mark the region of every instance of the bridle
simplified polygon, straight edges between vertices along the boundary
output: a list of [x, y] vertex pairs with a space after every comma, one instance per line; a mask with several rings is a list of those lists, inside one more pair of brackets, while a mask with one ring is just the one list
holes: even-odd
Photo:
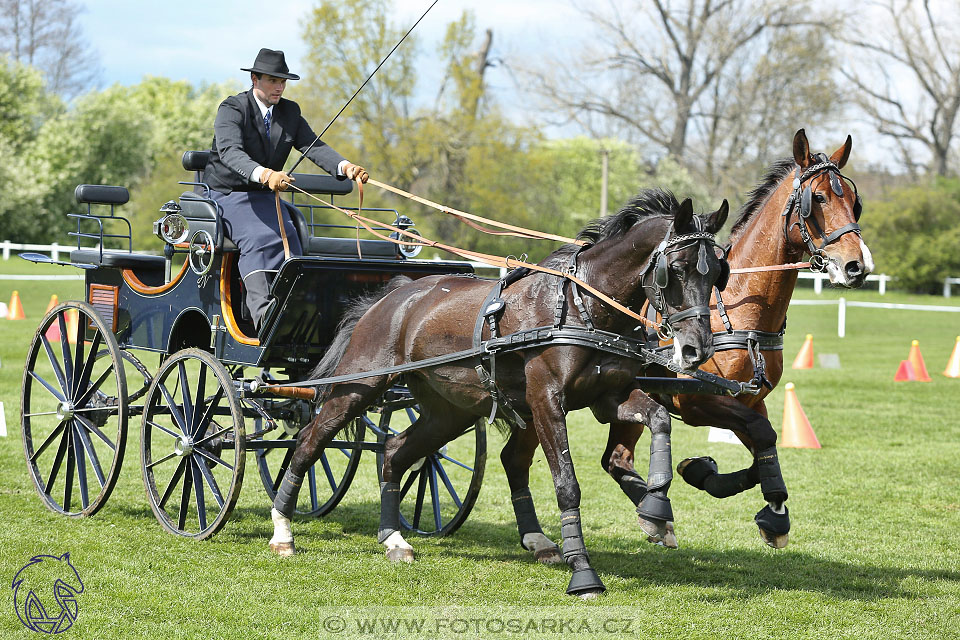
[[[796, 225], [811, 257], [810, 262], [811, 271], [825, 272], [828, 259], [824, 250], [826, 246], [834, 242], [847, 233], [854, 232], [860, 235], [859, 219], [862, 212], [862, 201], [854, 181], [841, 173], [839, 167], [828, 159], [825, 154], [820, 153], [813, 157], [819, 161], [802, 172], [798, 165], [793, 182], [793, 189], [782, 214], [784, 218], [784, 235], [787, 239], [791, 228]], [[836, 196], [840, 197], [844, 195], [843, 181], [849, 182], [853, 187], [855, 198], [853, 210], [855, 221], [826, 234], [812, 213], [812, 205], [813, 193], [810, 185], [803, 184], [827, 173], [831, 189]], [[811, 228], [822, 242], [818, 248], [815, 243]], [[790, 223], [794, 209], [798, 213], [796, 221]]]
[[[669, 283], [668, 255], [688, 248], [694, 243], [699, 243], [697, 272], [705, 276], [709, 270], [707, 259], [708, 244], [718, 248], [715, 235], [704, 230], [663, 239], [651, 256], [648, 263], [641, 276], [641, 284], [646, 292], [651, 305], [660, 315], [662, 319], [657, 336], [662, 340], [668, 340], [675, 335], [674, 324], [692, 317], [710, 317], [710, 309], [708, 305], [696, 305], [669, 315], [666, 311], [666, 302], [664, 292]], [[729, 275], [729, 267], [724, 256], [721, 260], [721, 274], [719, 279], [724, 279], [724, 274]], [[652, 284], [648, 284], [648, 275], [653, 272]], [[695, 217], [697, 224], [701, 225], [700, 219]]]

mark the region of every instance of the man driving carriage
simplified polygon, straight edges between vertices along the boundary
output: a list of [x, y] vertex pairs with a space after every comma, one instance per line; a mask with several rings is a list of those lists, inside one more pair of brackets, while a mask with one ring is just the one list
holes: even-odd
[[[367, 181], [368, 173], [364, 168], [348, 161], [323, 141], [315, 141], [317, 136], [303, 117], [298, 104], [282, 97], [287, 80], [298, 80], [299, 76], [289, 72], [283, 52], [264, 48], [259, 51], [253, 67], [240, 69], [251, 73], [252, 86], [248, 91], [229, 97], [220, 104], [215, 121], [212, 150], [202, 178], [222, 208], [225, 231], [240, 250], [238, 266], [246, 291], [246, 305], [258, 330], [269, 303], [269, 290], [273, 278], [286, 256], [274, 198], [270, 191], [283, 191], [295, 180], [282, 170], [292, 148], [307, 152], [305, 156], [329, 173], [343, 179]], [[291, 218], [293, 205], [283, 201], [285, 233], [291, 255], [300, 255], [300, 243]]]

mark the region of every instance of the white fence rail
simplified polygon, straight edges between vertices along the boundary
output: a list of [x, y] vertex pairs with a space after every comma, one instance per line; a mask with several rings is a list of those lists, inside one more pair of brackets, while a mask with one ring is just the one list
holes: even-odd
[[[822, 293], [822, 288], [825, 281], [829, 282], [829, 275], [825, 273], [805, 272], [801, 271], [798, 275], [798, 279], [814, 280], [814, 292], [818, 295]], [[880, 295], [885, 295], [887, 283], [894, 278], [885, 274], [871, 274], [866, 277], [866, 282], [878, 282], [878, 290]], [[960, 284], [960, 278], [956, 280]]]
[[9, 260], [11, 250], [18, 251], [38, 251], [51, 254], [51, 258], [55, 261], [59, 261], [59, 255], [61, 251], [69, 252], [72, 247], [66, 247], [62, 246], [57, 243], [47, 244], [27, 244], [13, 243], [8, 240], [0, 242], [0, 251], [2, 251], [2, 260]]
[[948, 277], [944, 279], [943, 296], [946, 297], [951, 297], [951, 285], [956, 284], [960, 285], [960, 278]]
[[804, 306], [838, 305], [838, 337], [845, 338], [846, 307], [858, 307], [892, 309], [915, 311], [960, 312], [960, 306], [924, 305], [880, 303], [853, 301], [847, 301], [843, 296], [836, 300], [791, 300], [790, 305]]

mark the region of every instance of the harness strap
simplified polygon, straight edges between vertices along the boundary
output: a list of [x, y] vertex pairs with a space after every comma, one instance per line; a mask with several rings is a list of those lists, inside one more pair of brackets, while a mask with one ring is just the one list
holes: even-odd
[[[486, 351], [487, 355], [482, 357], [475, 367], [481, 383], [490, 395], [492, 402], [491, 412], [488, 418], [488, 423], [492, 425], [501, 404], [509, 420], [519, 428], [526, 428], [526, 422], [518, 413], [500, 389], [496, 383], [496, 350]], [[482, 333], [484, 319], [488, 325], [490, 332], [490, 340], [494, 340], [498, 337], [497, 324], [497, 318], [505, 306], [501, 294], [504, 287], [504, 280], [499, 280], [492, 287], [483, 304], [476, 320], [473, 339], [473, 344], [475, 349], [483, 348]], [[484, 365], [484, 360], [489, 361], [489, 373]]]

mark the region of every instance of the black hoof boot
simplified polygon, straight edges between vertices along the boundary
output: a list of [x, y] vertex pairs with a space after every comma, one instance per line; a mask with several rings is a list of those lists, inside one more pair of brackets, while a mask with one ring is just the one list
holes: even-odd
[[708, 477], [718, 473], [718, 467], [715, 461], [711, 457], [705, 456], [706, 457], [688, 458], [682, 461], [678, 464], [677, 471], [686, 482], [698, 489], [705, 490], [705, 482]]
[[573, 572], [566, 593], [569, 595], [574, 595], [582, 597], [590, 597], [599, 595], [606, 590], [596, 571], [592, 568], [578, 570]]
[[768, 505], [755, 515], [755, 522], [758, 526], [760, 535], [766, 544], [774, 548], [780, 549], [786, 547], [788, 543], [788, 534], [790, 530], [789, 511], [784, 505], [784, 514], [777, 514]]

